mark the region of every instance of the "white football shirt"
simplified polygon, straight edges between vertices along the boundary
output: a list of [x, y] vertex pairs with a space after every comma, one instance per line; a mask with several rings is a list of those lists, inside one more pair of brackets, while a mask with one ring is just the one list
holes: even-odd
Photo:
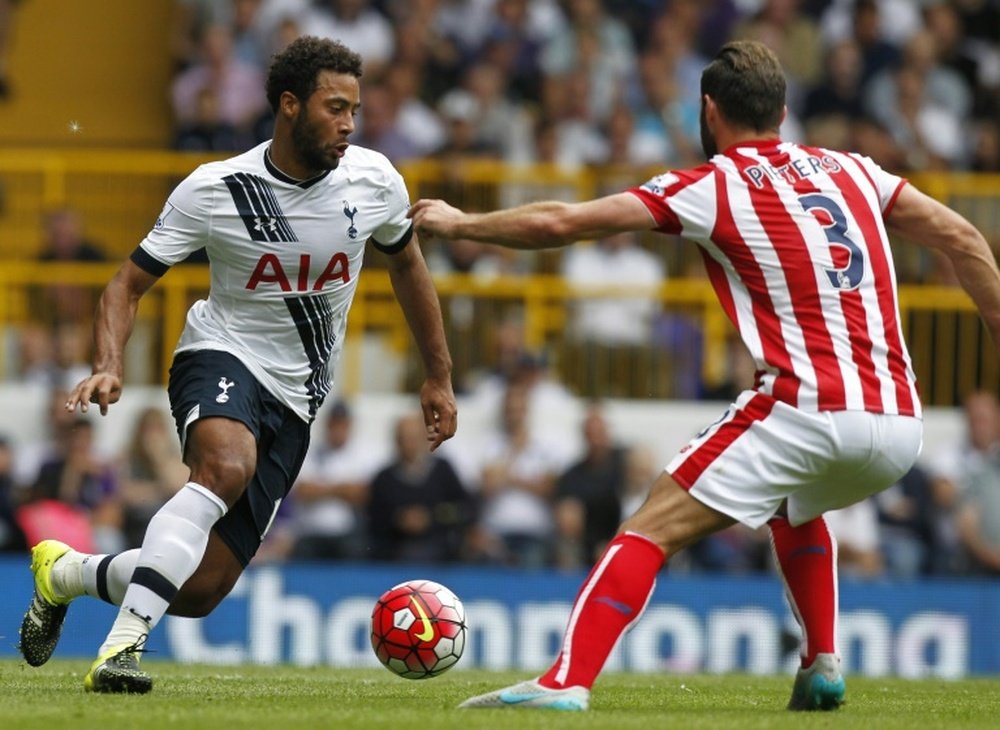
[[330, 369], [340, 354], [348, 312], [355, 292], [367, 241], [391, 254], [404, 248], [412, 234], [408, 194], [402, 177], [381, 153], [351, 145], [336, 169], [305, 181], [292, 180], [270, 162], [267, 142], [233, 158], [200, 166], [175, 188], [151, 231], [132, 255], [133, 262], [156, 276], [204, 246], [210, 262], [211, 284], [208, 298], [192, 305], [175, 353], [208, 348], [228, 352], [238, 358], [269, 391], [306, 421], [311, 421], [331, 387]]

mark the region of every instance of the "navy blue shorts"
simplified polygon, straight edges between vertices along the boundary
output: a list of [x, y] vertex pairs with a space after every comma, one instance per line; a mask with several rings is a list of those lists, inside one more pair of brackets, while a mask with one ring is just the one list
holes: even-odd
[[187, 429], [197, 420], [209, 417], [224, 417], [243, 422], [255, 436], [258, 452], [256, 471], [243, 494], [227, 513], [213, 527], [245, 567], [258, 549], [282, 501], [287, 495], [297, 477], [309, 445], [310, 426], [262, 386], [238, 358], [228, 353], [214, 350], [197, 350], [178, 353], [170, 370], [168, 392], [172, 412], [183, 447], [186, 443]]

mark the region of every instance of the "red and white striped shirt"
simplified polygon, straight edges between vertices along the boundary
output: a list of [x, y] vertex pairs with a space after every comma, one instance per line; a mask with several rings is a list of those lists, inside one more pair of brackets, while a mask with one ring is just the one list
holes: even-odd
[[697, 168], [665, 173], [630, 191], [646, 204], [661, 231], [694, 240], [701, 248], [711, 282], [722, 305], [757, 364], [756, 390], [807, 411], [854, 410], [920, 417], [921, 409], [912, 366], [902, 335], [893, 262], [884, 222], [906, 180], [886, 172], [868, 157], [772, 140], [740, 143]]

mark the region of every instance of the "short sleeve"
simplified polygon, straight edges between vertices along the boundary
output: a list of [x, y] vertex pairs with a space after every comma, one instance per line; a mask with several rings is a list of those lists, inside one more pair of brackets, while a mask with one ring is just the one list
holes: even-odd
[[879, 198], [881, 211], [884, 217], [888, 216], [900, 192], [907, 183], [907, 179], [895, 175], [885, 170], [869, 157], [857, 154], [851, 154], [850, 157], [856, 162], [873, 185]]
[[673, 171], [656, 176], [642, 185], [628, 190], [645, 204], [656, 223], [656, 229], [664, 233], [676, 235], [682, 234], [697, 240], [708, 235], [713, 226], [714, 192], [711, 173], [713, 169], [709, 164], [694, 169]]
[[189, 255], [207, 244], [211, 221], [211, 210], [214, 191], [208, 178], [196, 171], [179, 184], [170, 195], [154, 225], [132, 257], [135, 262], [150, 273], [161, 275], [167, 268], [186, 259]]
[[372, 237], [374, 245], [380, 250], [389, 254], [395, 253], [403, 249], [407, 244], [412, 236], [412, 222], [407, 216], [409, 205], [409, 195], [402, 177], [396, 169], [389, 165], [387, 171], [387, 175], [385, 192], [387, 208], [387, 220], [375, 230]]

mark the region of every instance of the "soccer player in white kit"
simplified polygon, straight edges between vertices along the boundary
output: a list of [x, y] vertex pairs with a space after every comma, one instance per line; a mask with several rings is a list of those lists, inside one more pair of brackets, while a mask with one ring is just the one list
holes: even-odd
[[643, 506], [624, 523], [579, 590], [556, 662], [537, 679], [466, 700], [464, 707], [538, 707], [567, 710], [587, 710], [592, 685], [621, 634], [641, 616], [665, 558], [702, 537], [739, 521], [753, 528], [767, 524], [790, 604], [802, 629], [801, 662], [788, 707], [794, 710], [834, 709], [842, 703], [845, 687], [835, 641], [837, 609], [836, 545], [825, 524], [822, 512], [846, 506], [890, 485], [913, 465], [922, 444], [921, 409], [909, 356], [903, 342], [887, 228], [948, 255], [962, 284], [976, 303], [995, 343], [1000, 342], [1000, 274], [986, 241], [970, 223], [863, 156], [781, 142], [778, 131], [785, 112], [785, 79], [775, 55], [761, 43], [735, 42], [724, 46], [702, 74], [702, 135], [707, 165], [665, 173], [632, 190], [582, 203], [540, 202], [504, 211], [467, 215], [441, 201], [419, 200], [410, 210], [420, 234], [494, 242], [514, 248], [550, 248], [631, 230], [657, 230], [691, 239], [700, 246], [712, 286], [757, 364], [756, 383], [666, 465]]
[[141, 548], [114, 555], [83, 555], [56, 541], [42, 541], [31, 553], [36, 591], [21, 628], [20, 649], [30, 665], [45, 663], [55, 648], [70, 600], [86, 594], [120, 605], [120, 611], [84, 681], [86, 690], [146, 693], [153, 683], [138, 661], [146, 637], [163, 615], [205, 616], [227, 595], [259, 546], [281, 502], [296, 478], [308, 445], [309, 427], [330, 387], [330, 370], [342, 347], [348, 310], [356, 289], [366, 246], [370, 243], [386, 254], [392, 285], [418, 345], [427, 375], [419, 395], [432, 451], [455, 433], [457, 413], [451, 381], [451, 366], [438, 299], [407, 214], [409, 198], [401, 176], [381, 153], [347, 144], [360, 103], [361, 57], [338, 42], [303, 36], [272, 59], [266, 90], [276, 118], [273, 138], [243, 154], [200, 167], [175, 188], [151, 231], [104, 290], [96, 315], [94, 374], [75, 387], [65, 407], [70, 411], [97, 403], [103, 415], [122, 393], [123, 354], [140, 298], [170, 267], [205, 246], [212, 271], [209, 297], [191, 306], [170, 373], [169, 394], [191, 479], [151, 520]]

